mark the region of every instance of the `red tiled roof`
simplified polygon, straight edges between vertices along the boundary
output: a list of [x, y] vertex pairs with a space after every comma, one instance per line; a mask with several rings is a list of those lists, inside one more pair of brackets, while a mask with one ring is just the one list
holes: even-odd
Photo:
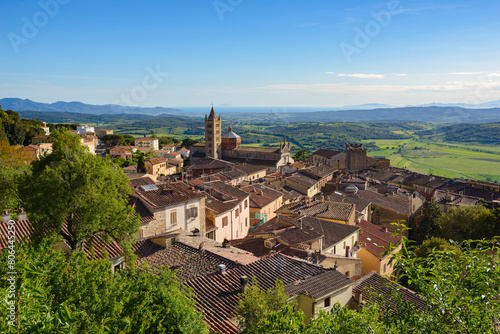
[[35, 151], [39, 149], [40, 147], [37, 145], [32, 144], [24, 147], [23, 148], [23, 149], [29, 151], [27, 150]]
[[148, 158], [145, 160], [145, 164], [152, 165], [154, 166], [155, 165], [167, 162], [167, 159], [165, 158], [160, 157], [158, 158]]
[[149, 238], [139, 240], [132, 245], [132, 249], [134, 252], [138, 257], [140, 259], [147, 257], [154, 254], [155, 253], [164, 249], [166, 247], [162, 247], [150, 241]]
[[[310, 231], [324, 237], [323, 242], [323, 249], [326, 249], [355, 233], [361, 228], [359, 227], [306, 216], [282, 216], [276, 217], [263, 224], [251, 233], [252, 235], [267, 234], [272, 234], [284, 242], [289, 245], [295, 245], [308, 242], [304, 231]], [[293, 226], [297, 228], [289, 228]]]
[[[28, 220], [24, 220], [20, 221], [16, 220], [15, 223], [15, 237], [16, 237], [15, 241], [16, 243], [20, 242], [24, 243], [29, 240], [29, 236], [30, 236], [33, 230], [31, 225]], [[8, 246], [8, 235], [9, 237], [8, 230], [9, 224], [6, 222], [0, 222], [0, 250], [6, 249]]]
[[205, 190], [209, 194], [205, 204], [207, 208], [213, 211], [217, 214], [220, 214], [233, 209], [236, 206], [249, 197], [249, 194], [223, 182], [219, 181], [215, 181], [213, 182], [208, 182], [198, 186], [201, 189]]
[[[96, 234], [92, 239], [90, 243], [84, 242], [84, 251], [87, 255], [88, 259], [92, 258], [97, 259], [109, 258], [110, 259], [121, 256], [123, 251], [116, 241], [106, 242], [102, 234]], [[15, 220], [16, 232], [16, 242], [20, 242], [24, 243], [29, 240], [31, 234], [34, 230], [31, 224], [28, 220], [19, 221]], [[0, 251], [8, 247], [8, 223], [1, 222], [0, 225]], [[71, 235], [64, 224], [61, 232], [66, 236], [70, 237]], [[65, 242], [69, 246], [70, 245]]]
[[143, 257], [138, 260], [138, 264], [147, 263], [151, 266], [153, 270], [160, 271], [163, 267], [174, 271], [178, 277], [184, 280], [189, 280], [201, 276], [213, 273], [217, 270], [219, 264], [224, 264], [228, 270], [240, 266], [239, 264], [224, 257], [207, 250], [202, 251], [196, 248], [187, 245], [177, 241], [175, 244], [169, 247], [159, 250], [148, 256]]
[[263, 257], [269, 255], [271, 250], [278, 252], [288, 247], [284, 244], [278, 243], [271, 249], [266, 247], [265, 244], [266, 239], [260, 238], [246, 237], [248, 238], [230, 240], [231, 246], [250, 252], [254, 255], [258, 257]]
[[324, 178], [333, 174], [333, 173], [337, 171], [338, 170], [334, 168], [327, 165], [321, 165], [319, 166], [315, 166], [309, 167], [300, 171], [299, 173], [305, 174], [309, 174], [319, 178]]
[[222, 169], [227, 168], [233, 166], [233, 164], [229, 162], [226, 161], [209, 158], [205, 158], [203, 159], [197, 160], [194, 164], [188, 167], [187, 170], [191, 170], [210, 169]]
[[294, 246], [302, 244], [310, 243], [323, 237], [323, 234], [317, 231], [310, 229], [299, 228], [293, 227], [294, 228], [285, 229], [276, 233], [276, 238], [282, 242], [288, 245]]
[[296, 202], [284, 205], [275, 212], [277, 213], [299, 215], [304, 215], [311, 216], [319, 218], [334, 219], [335, 220], [348, 221], [351, 214], [354, 210], [354, 205], [346, 203], [313, 201], [309, 203], [305, 202]]
[[[324, 235], [323, 246], [324, 249], [328, 248], [355, 233], [361, 229], [357, 226], [354, 226], [325, 220], [312, 217], [302, 217], [302, 224], [303, 226], [314, 230]], [[295, 223], [297, 226], [298, 222]]]
[[319, 183], [320, 181], [315, 178], [305, 175], [298, 173], [297, 173], [285, 179], [287, 180], [285, 181], [290, 181], [300, 185], [302, 185], [308, 188], [310, 188]]
[[129, 184], [130, 188], [134, 189], [143, 185], [146, 185], [155, 184], [155, 181], [151, 179], [152, 178], [145, 176], [147, 177], [143, 177], [130, 180]]
[[[400, 296], [403, 301], [412, 304], [416, 307], [422, 309], [426, 307], [426, 303], [421, 298], [417, 296], [415, 292], [389, 280], [376, 273], [375, 270], [363, 276], [356, 276], [352, 278], [355, 282], [353, 288], [353, 296], [355, 296], [362, 292], [362, 300], [369, 304], [375, 303], [380, 304], [380, 297], [384, 298], [381, 306], [386, 310], [388, 309], [395, 310], [399, 303], [396, 299]], [[391, 296], [391, 293], [396, 294]]]
[[353, 284], [353, 281], [344, 275], [335, 270], [330, 270], [313, 277], [296, 281], [286, 286], [285, 291], [290, 295], [304, 294], [316, 299], [323, 297], [330, 294], [334, 291], [347, 287]]
[[311, 154], [314, 155], [318, 155], [329, 159], [330, 158], [338, 154], [342, 153], [344, 152], [333, 150], [325, 149], [321, 149]]
[[398, 236], [392, 236], [392, 233], [387, 231], [376, 225], [365, 220], [361, 220], [361, 222], [355, 225], [361, 227], [361, 231], [359, 236], [359, 240], [363, 248], [380, 259], [386, 257], [382, 254], [387, 251], [390, 243], [393, 245], [402, 239]]
[[146, 202], [153, 207], [158, 208], [162, 208], [183, 202], [202, 198], [206, 196], [202, 193], [191, 190], [187, 184], [180, 182], [173, 182], [159, 185], [157, 190], [145, 191], [139, 188], [136, 191], [137, 196], [142, 200]]
[[277, 200], [284, 195], [283, 193], [267, 187], [260, 185], [248, 185], [240, 189], [250, 194], [250, 207], [262, 208]]
[[283, 281], [285, 288], [290, 284], [325, 272], [326, 270], [318, 266], [312, 265], [302, 261], [294, 260], [282, 255], [278, 254], [252, 263], [248, 265], [242, 266], [229, 270], [224, 274], [205, 275], [186, 282], [185, 284], [191, 287], [196, 295], [195, 299], [199, 309], [201, 309], [205, 315], [205, 319], [210, 326], [212, 331], [232, 334], [239, 332], [238, 328], [231, 322], [231, 318], [235, 315], [235, 310], [239, 299], [240, 287], [240, 280], [241, 276], [247, 276], [250, 280], [254, 277], [256, 277], [259, 287], [265, 291], [272, 287], [277, 279]]
[[137, 197], [133, 196], [131, 196], [129, 200], [128, 205], [132, 206], [135, 210], [136, 214], [140, 215], [140, 220], [141, 224], [144, 224], [156, 219], [154, 216], [147, 208]]
[[236, 165], [234, 168], [243, 172], [247, 174], [247, 175], [259, 172], [265, 172], [267, 168], [265, 167], [260, 166], [244, 165]]
[[461, 195], [463, 194], [455, 194], [440, 190], [436, 190], [433, 196], [433, 200], [441, 204], [453, 205], [458, 206], [464, 206], [477, 205], [480, 199], [476, 197]]

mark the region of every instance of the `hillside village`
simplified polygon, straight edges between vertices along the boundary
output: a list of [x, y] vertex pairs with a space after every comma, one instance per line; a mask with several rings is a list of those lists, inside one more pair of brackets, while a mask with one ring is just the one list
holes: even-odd
[[[368, 156], [362, 144], [348, 142], [344, 151], [318, 149], [306, 161], [295, 161], [287, 138], [276, 148], [248, 147], [234, 128], [222, 129], [221, 118], [213, 108], [205, 118], [205, 143], [195, 143], [188, 148], [177, 145], [160, 146], [158, 138], [148, 137], [136, 138], [134, 144], [105, 147], [102, 137], [112, 134], [112, 130], [81, 126], [74, 131], [89, 154], [103, 155], [107, 152], [113, 158], [131, 160], [137, 151], [145, 153], [143, 172], [134, 163], [122, 169], [129, 179], [129, 204], [140, 218], [141, 228], [132, 247], [139, 263], [148, 263], [155, 272], [170, 267], [185, 284], [193, 289], [199, 310], [203, 312], [211, 330], [223, 333], [238, 333], [240, 329], [234, 320], [240, 292], [245, 291], [251, 279], [256, 277], [260, 287], [267, 290], [279, 279], [283, 282], [286, 293], [297, 300], [297, 304], [306, 316], [306, 323], [322, 310], [329, 310], [337, 303], [354, 310], [373, 302], [368, 298], [363, 298], [364, 288], [368, 287], [377, 291], [384, 289], [387, 284], [397, 286], [398, 273], [390, 257], [401, 249], [400, 239], [408, 233], [392, 223], [402, 223], [411, 228], [417, 227], [427, 203], [434, 201], [445, 214], [453, 207], [483, 205], [494, 210], [500, 206], [500, 185], [485, 182], [457, 180], [431, 175], [424, 175], [391, 166], [388, 159]], [[125, 265], [123, 250], [118, 243], [97, 238], [84, 248], [89, 257], [108, 258], [112, 263], [113, 270], [123, 270]], [[44, 125], [45, 134], [33, 137], [31, 144], [22, 148], [32, 161], [52, 151], [50, 129]], [[17, 238], [29, 236], [33, 230], [24, 212], [17, 215]], [[423, 301], [410, 290], [405, 290], [402, 298], [420, 308]], [[8, 210], [3, 210], [0, 228], [5, 236], [11, 215]], [[70, 253], [69, 244], [61, 243], [60, 248]], [[1, 249], [8, 245], [2, 238]]]

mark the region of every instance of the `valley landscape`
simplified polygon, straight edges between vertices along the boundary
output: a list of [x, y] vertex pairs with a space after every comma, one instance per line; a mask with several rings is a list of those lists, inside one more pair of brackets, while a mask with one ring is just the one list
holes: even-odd
[[107, 1], [27, 0], [3, 2], [0, 24], [0, 262], [0, 333], [199, 334], [429, 334], [500, 334], [500, 45], [499, 0], [432, 0], [342, 1], [320, 0]]
[[[472, 179], [491, 182], [500, 182], [500, 121], [500, 108], [478, 109], [468, 109], [456, 106], [423, 106], [419, 107], [328, 111], [288, 112], [284, 109], [268, 108], [259, 108], [257, 114], [244, 109], [235, 112], [229, 107], [221, 108], [223, 115], [223, 128], [230, 126], [244, 138], [243, 144], [258, 147], [276, 147], [285, 135], [292, 142], [292, 151], [324, 149], [344, 150], [347, 142], [363, 142], [370, 156], [389, 158], [393, 166], [421, 173], [463, 179]], [[111, 128], [118, 134], [128, 134], [137, 137], [154, 134], [159, 137], [168, 136], [181, 140], [188, 138], [203, 141], [204, 135], [203, 112], [185, 112], [177, 108], [132, 108], [126, 113], [96, 113], [109, 110], [104, 106], [94, 106], [76, 102], [77, 108], [72, 108], [70, 104], [62, 104], [64, 109], [49, 111], [46, 105], [32, 101], [25, 103], [19, 99], [0, 99], [0, 105], [24, 108], [29, 107], [36, 110], [19, 110], [21, 117], [42, 119], [50, 123], [75, 123]], [[86, 109], [86, 113], [74, 112]]]

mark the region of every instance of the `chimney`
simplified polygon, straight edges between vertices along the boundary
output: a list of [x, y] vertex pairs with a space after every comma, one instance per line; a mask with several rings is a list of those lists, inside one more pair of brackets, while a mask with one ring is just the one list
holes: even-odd
[[226, 273], [226, 265], [222, 264], [219, 264], [218, 266], [218, 270], [220, 274], [225, 275]]
[[355, 298], [354, 299], [359, 303], [357, 304], [361, 304], [363, 300], [362, 299], [362, 293], [361, 291], [357, 291], [355, 294]]
[[241, 276], [240, 279], [240, 292], [243, 293], [244, 293], [248, 286], [248, 284], [249, 280], [247, 276]]
[[10, 211], [8, 210], [3, 210], [2, 213], [2, 222], [6, 223], [10, 220], [11, 216], [10, 215]]
[[19, 221], [23, 221], [27, 219], [26, 213], [22, 207], [20, 210], [20, 211], [17, 216], [17, 220]]

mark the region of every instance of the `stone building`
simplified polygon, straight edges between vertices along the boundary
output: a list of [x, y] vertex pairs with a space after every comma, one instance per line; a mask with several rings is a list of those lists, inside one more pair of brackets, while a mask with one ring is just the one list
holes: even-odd
[[212, 105], [212, 108], [209, 117], [205, 116], [205, 156], [209, 158], [220, 159], [222, 158], [221, 149], [221, 117], [216, 115]]
[[241, 145], [242, 138], [233, 131], [231, 126], [226, 133], [222, 135], [221, 125], [222, 121], [220, 115], [217, 116], [212, 106], [210, 114], [205, 117], [205, 141], [204, 145], [200, 144], [191, 146], [191, 162], [193, 163], [202, 158], [210, 158], [229, 161], [235, 163], [262, 166], [269, 168], [277, 168], [285, 166], [294, 162], [290, 154], [290, 144], [284, 137], [284, 142], [277, 148], [246, 147]]
[[366, 148], [364, 148], [362, 144], [346, 144], [346, 167], [349, 172], [360, 170], [363, 170], [367, 168], [367, 161]]
[[141, 217], [141, 229], [139, 235], [140, 238], [148, 237], [176, 231], [179, 229], [189, 232], [198, 230], [203, 235], [205, 232], [205, 203], [206, 195], [181, 182], [175, 183], [167, 183], [159, 185], [143, 185], [136, 189], [131, 196], [131, 203]]

